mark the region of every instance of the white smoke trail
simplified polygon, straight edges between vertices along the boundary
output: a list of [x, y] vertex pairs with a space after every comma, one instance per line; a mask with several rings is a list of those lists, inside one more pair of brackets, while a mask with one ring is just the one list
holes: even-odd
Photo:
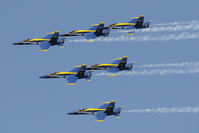
[[163, 23], [157, 24], [153, 24], [153, 26], [166, 26], [179, 25], [187, 25], [193, 23], [199, 23], [199, 21], [195, 20], [190, 20], [192, 21], [188, 21], [174, 22]]
[[[191, 32], [182, 32], [184, 33], [174, 34], [157, 35], [150, 35], [134, 36], [129, 37], [123, 36], [116, 37], [104, 38], [98, 38], [94, 39], [94, 41], [99, 42], [123, 42], [127, 41], [136, 42], [136, 41], [138, 42], [155, 41], [162, 41], [177, 40], [194, 39], [199, 39], [199, 32], [189, 33]], [[75, 40], [69, 40], [65, 42], [85, 42], [88, 40], [84, 39], [77, 39]]]
[[175, 63], [171, 63], [157, 64], [150, 64], [144, 65], [136, 66], [136, 68], [147, 68], [162, 67], [199, 67], [199, 62], [195, 61], [193, 62], [187, 62]]
[[182, 31], [195, 31], [199, 30], [199, 22], [197, 21], [192, 21], [190, 22], [185, 24], [184, 22], [184, 24], [170, 25], [164, 25], [166, 26], [160, 25], [154, 26], [154, 25], [149, 28], [145, 29], [129, 30], [121, 30], [115, 32], [123, 32], [125, 33], [134, 31], [137, 32], [161, 32], [165, 31], [169, 32], [173, 31], [171, 32]]
[[[131, 73], [127, 72], [120, 72], [115, 75], [124, 76], [134, 76], [139, 75], [137, 76], [142, 75], [162, 75], [177, 74], [194, 74], [199, 73], [199, 68], [194, 68], [190, 69], [163, 69], [149, 70], [145, 70], [139, 71], [135, 70], [132, 72]], [[98, 76], [105, 76], [112, 75], [112, 73], [108, 73], [104, 72], [102, 73], [98, 73], [94, 75]]]
[[[127, 76], [146, 75], [161, 75], [178, 74], [195, 74], [199, 73], [199, 62], [186, 62], [184, 63], [176, 63], [160, 64], [143, 65], [134, 68], [133, 71], [134, 72], [119, 72], [115, 74], [117, 75]], [[104, 73], [98, 73], [94, 75], [101, 76], [107, 75], [112, 75], [112, 73], [102, 72]], [[151, 70], [137, 70], [135, 69], [140, 67], [145, 68], [156, 68]], [[164, 67], [158, 69], [157, 70], [157, 67]], [[165, 67], [167, 68], [164, 68]]]
[[195, 106], [197, 107], [174, 107], [168, 108], [170, 107], [164, 107], [152, 109], [151, 108], [141, 109], [133, 109], [124, 111], [122, 112], [135, 113], [199, 113], [199, 106]]
[[130, 73], [124, 73], [118, 75], [161, 75], [176, 74], [194, 74], [199, 73], [199, 68], [193, 68], [191, 69], [165, 69], [151, 70], [135, 71], [133, 73], [129, 74]]

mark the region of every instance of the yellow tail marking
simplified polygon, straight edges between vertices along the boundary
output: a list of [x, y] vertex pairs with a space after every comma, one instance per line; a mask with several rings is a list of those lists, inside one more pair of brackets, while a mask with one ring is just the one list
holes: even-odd
[[117, 102], [113, 100], [109, 102], [105, 102], [102, 104], [107, 104], [115, 102]]
[[98, 26], [100, 24], [94, 24], [91, 26]]
[[120, 118], [120, 116], [116, 116], [116, 118]]
[[60, 48], [63, 48], [65, 46], [60, 46]]

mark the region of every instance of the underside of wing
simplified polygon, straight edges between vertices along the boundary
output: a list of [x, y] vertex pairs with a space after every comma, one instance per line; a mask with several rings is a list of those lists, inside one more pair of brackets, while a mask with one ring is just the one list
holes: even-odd
[[41, 49], [41, 51], [48, 51], [48, 50], [51, 45], [49, 42], [41, 42], [39, 45]]
[[66, 78], [69, 83], [66, 85], [74, 85], [77, 81], [77, 76], [75, 75], [68, 75], [70, 76], [66, 76], [68, 77]]
[[95, 114], [97, 121], [98, 122], [104, 121], [105, 117], [106, 117], [106, 113], [103, 112], [105, 111], [100, 111]]
[[96, 34], [92, 33], [88, 33], [84, 34], [85, 38], [88, 39], [95, 39], [96, 38]]

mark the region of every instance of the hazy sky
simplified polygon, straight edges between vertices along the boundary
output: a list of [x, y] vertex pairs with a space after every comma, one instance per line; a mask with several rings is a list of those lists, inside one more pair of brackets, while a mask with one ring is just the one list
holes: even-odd
[[[199, 106], [199, 85], [198, 81], [199, 77], [199, 56], [198, 52], [199, 46], [199, 29], [198, 0], [192, 0], [187, 1], [171, 0], [164, 1], [156, 0], [147, 0], [137, 1], [127, 0], [119, 1], [107, 0], [96, 1], [92, 0], [76, 1], [59, 0], [55, 1], [49, 0], [19, 0], [15, 1], [3, 0], [0, 5], [1, 26], [1, 41], [2, 43], [0, 51], [1, 67], [0, 106], [0, 132], [5, 133], [40, 133], [93, 132], [97, 133], [106, 132], [111, 132], [118, 133], [123, 132], [148, 133], [199, 133], [199, 113], [193, 113]], [[20, 41], [26, 38], [43, 38], [48, 32], [52, 32], [57, 30], [63, 33], [79, 29], [88, 29], [93, 24], [105, 21], [105, 25], [120, 22], [128, 22], [130, 18], [144, 14], [146, 20], [153, 20], [152, 24], [151, 31], [136, 32], [134, 36], [126, 38], [123, 32], [112, 31], [109, 40], [99, 39], [92, 43], [78, 42], [70, 42], [68, 38], [64, 48], [60, 48], [56, 46], [50, 48], [49, 52], [40, 52], [39, 46], [15, 46], [11, 44]], [[128, 56], [128, 60], [136, 63], [133, 74], [128, 75], [125, 72], [115, 77], [108, 77], [100, 72], [93, 74], [91, 83], [85, 80], [79, 80], [75, 86], [67, 86], [67, 81], [64, 79], [38, 79], [39, 76], [53, 72], [66, 71], [70, 71], [75, 66], [83, 64], [91, 65], [98, 63], [111, 63], [115, 59], [123, 56]], [[116, 100], [116, 106], [125, 106], [120, 119], [111, 116], [106, 118], [104, 122], [96, 123], [94, 116], [69, 116], [65, 113], [88, 107], [100, 107], [102, 102]], [[153, 111], [137, 113], [133, 112], [126, 112], [135, 109], [156, 109], [163, 107], [167, 107], [167, 111]], [[190, 107], [190, 111], [182, 110], [184, 107]], [[76, 37], [75, 39], [80, 40], [85, 39], [82, 37]], [[179, 107], [172, 110], [173, 107]], [[169, 110], [171, 113], [165, 113]]]

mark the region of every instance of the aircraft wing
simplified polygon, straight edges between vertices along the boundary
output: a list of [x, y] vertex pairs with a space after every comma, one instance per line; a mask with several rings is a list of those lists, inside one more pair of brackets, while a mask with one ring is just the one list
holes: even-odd
[[85, 33], [84, 35], [86, 39], [95, 39], [96, 38], [96, 34], [94, 33]]
[[106, 117], [106, 113], [103, 112], [105, 111], [100, 111], [95, 114], [97, 121], [98, 122], [104, 121], [105, 117]]
[[48, 50], [51, 45], [49, 42], [42, 42], [38, 44], [40, 45], [39, 46], [41, 47], [41, 51], [48, 51]]
[[66, 76], [68, 77], [66, 78], [69, 83], [66, 85], [71, 85], [75, 84], [77, 80], [77, 76], [75, 75], [68, 75], [70, 76]]

